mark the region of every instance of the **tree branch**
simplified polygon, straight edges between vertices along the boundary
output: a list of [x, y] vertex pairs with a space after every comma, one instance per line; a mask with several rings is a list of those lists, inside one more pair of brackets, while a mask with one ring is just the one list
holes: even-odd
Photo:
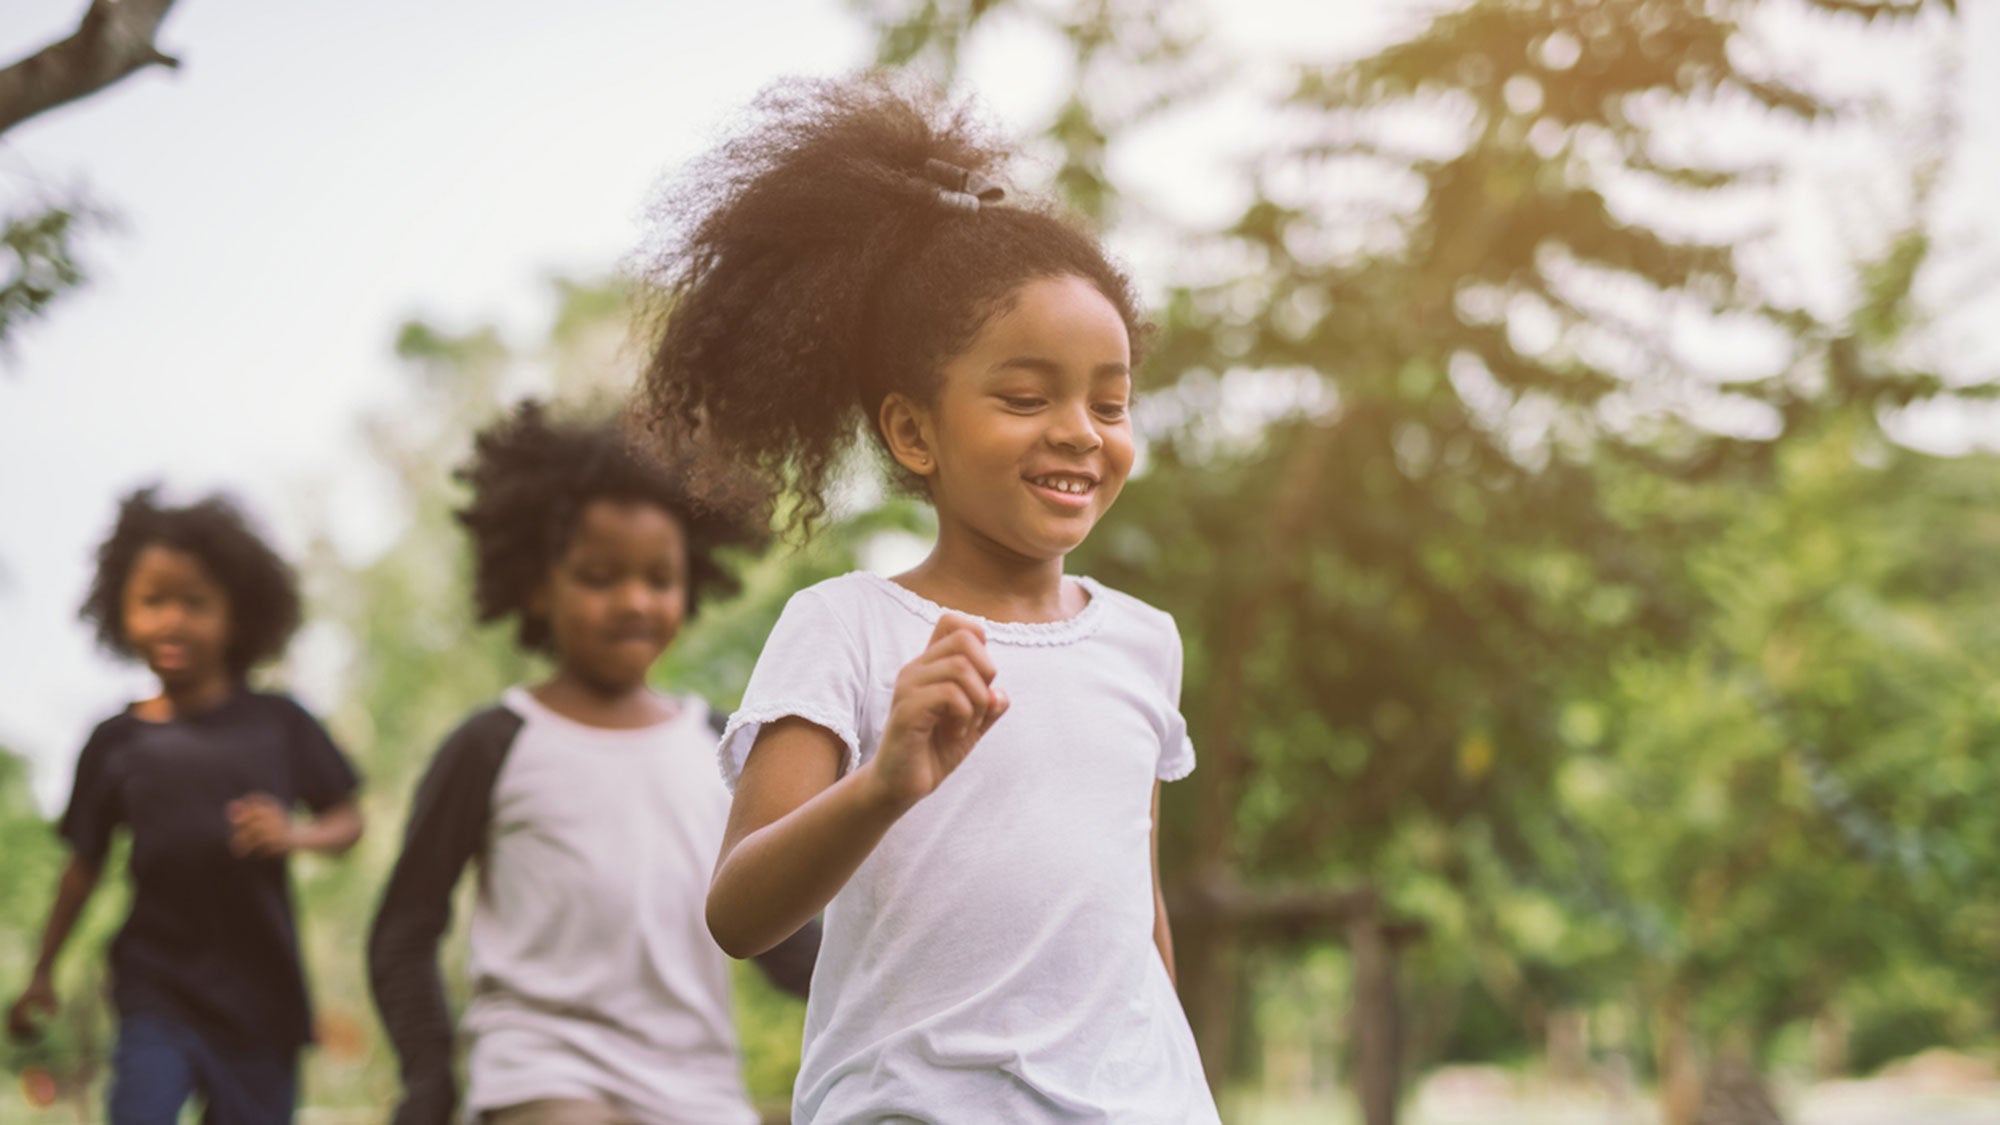
[[177, 68], [179, 61], [159, 51], [154, 42], [159, 26], [175, 0], [92, 0], [76, 33], [0, 70], [0, 134], [34, 115], [96, 92], [151, 64]]

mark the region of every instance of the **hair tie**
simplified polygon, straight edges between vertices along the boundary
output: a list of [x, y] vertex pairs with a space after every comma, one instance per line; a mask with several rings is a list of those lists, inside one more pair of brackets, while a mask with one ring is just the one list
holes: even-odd
[[1005, 198], [1005, 191], [1000, 185], [973, 171], [934, 158], [925, 160], [924, 177], [938, 185], [937, 199], [940, 204], [948, 209], [977, 212], [983, 204], [997, 204]]

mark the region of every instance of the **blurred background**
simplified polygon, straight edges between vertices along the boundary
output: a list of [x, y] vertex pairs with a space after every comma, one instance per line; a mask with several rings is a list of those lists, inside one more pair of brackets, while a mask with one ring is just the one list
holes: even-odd
[[[625, 285], [654, 187], [776, 77], [910, 66], [952, 86], [1031, 144], [1017, 187], [1056, 193], [1103, 229], [1135, 272], [1158, 320], [1139, 400], [1142, 472], [1072, 566], [1174, 612], [1187, 645], [1186, 710], [1202, 764], [1165, 796], [1162, 866], [1176, 918], [1182, 993], [1231, 1123], [2000, 1122], [2000, 412], [2000, 242], [1988, 210], [2000, 193], [2000, 10], [1940, 0], [779, 0], [752, 4], [5, 0], [0, 68], [92, 31], [108, 11], [160, 25], [133, 72], [43, 111], [0, 78], [0, 991], [24, 986], [63, 854], [48, 827], [89, 727], [151, 688], [144, 670], [95, 653], [74, 615], [121, 493], [163, 479], [176, 500], [226, 488], [257, 512], [306, 577], [312, 622], [271, 677], [323, 716], [366, 773], [370, 834], [345, 861], [294, 863], [322, 1041], [306, 1070], [303, 1122], [376, 1122], [396, 1090], [358, 952], [415, 778], [445, 730], [535, 666], [471, 621], [465, 557], [449, 516], [470, 432], [524, 392], [584, 400], [629, 386]], [[706, 611], [664, 661], [661, 683], [731, 704], [788, 592], [856, 565], [893, 572], [922, 554], [929, 513], [857, 483], [832, 530], [806, 548], [745, 561], [746, 594]], [[65, 1016], [42, 1045], [6, 1047], [0, 1122], [94, 1120], [109, 1046], [101, 954], [124, 903], [101, 891], [61, 967]], [[752, 1089], [782, 1107], [796, 1063], [801, 1009], [743, 976], [738, 999]]]

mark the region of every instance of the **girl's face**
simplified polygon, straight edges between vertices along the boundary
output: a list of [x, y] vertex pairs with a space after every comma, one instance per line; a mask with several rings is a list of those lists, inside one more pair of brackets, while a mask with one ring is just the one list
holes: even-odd
[[143, 659], [167, 690], [196, 686], [227, 675], [227, 648], [231, 623], [227, 595], [197, 555], [155, 543], [142, 548], [125, 580], [121, 598], [121, 612], [125, 644]]
[[902, 424], [884, 419], [898, 460], [926, 478], [942, 525], [968, 532], [1021, 558], [1040, 562], [1061, 557], [1079, 545], [1116, 498], [1134, 463], [1134, 440], [1128, 410], [1131, 389], [1129, 336], [1118, 311], [1091, 283], [1074, 275], [1030, 281], [1014, 293], [1010, 307], [987, 322], [967, 350], [946, 363], [935, 403], [911, 410]]
[[564, 672], [605, 693], [618, 693], [642, 687], [652, 664], [675, 638], [684, 619], [686, 604], [686, 540], [678, 518], [656, 505], [642, 500], [599, 499], [590, 501], [579, 514], [568, 547], [537, 592], [529, 609], [549, 621], [556, 657]]

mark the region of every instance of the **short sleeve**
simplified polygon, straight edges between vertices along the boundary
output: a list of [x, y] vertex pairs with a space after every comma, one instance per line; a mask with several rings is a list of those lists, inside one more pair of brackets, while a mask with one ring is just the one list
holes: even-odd
[[1156, 771], [1157, 778], [1162, 781], [1175, 781], [1190, 775], [1196, 766], [1195, 753], [1180, 706], [1183, 672], [1183, 650], [1177, 628], [1169, 616], [1166, 620], [1167, 637], [1165, 647], [1170, 656], [1168, 664], [1165, 689], [1168, 703], [1168, 721], [1163, 736]]
[[762, 726], [789, 717], [801, 718], [829, 730], [844, 744], [843, 775], [860, 764], [859, 732], [865, 679], [862, 653], [849, 628], [825, 594], [817, 588], [808, 588], [791, 597], [762, 649], [740, 705], [724, 727], [718, 750], [722, 776], [732, 792]]
[[115, 780], [108, 762], [112, 752], [112, 740], [106, 733], [107, 723], [94, 730], [79, 754], [70, 800], [57, 826], [58, 835], [67, 843], [76, 857], [92, 867], [100, 866], [109, 848], [111, 837], [120, 819]]
[[286, 699], [292, 714], [293, 737], [289, 740], [296, 799], [318, 814], [350, 798], [359, 786], [359, 776], [348, 759], [338, 748], [319, 721], [292, 700]]

